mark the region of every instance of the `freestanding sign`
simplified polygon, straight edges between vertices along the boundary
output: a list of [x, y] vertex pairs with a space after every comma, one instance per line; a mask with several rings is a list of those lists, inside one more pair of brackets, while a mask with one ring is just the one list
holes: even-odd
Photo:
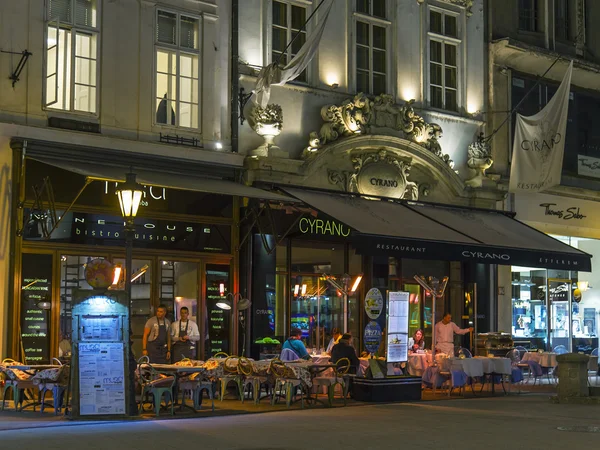
[[129, 339], [127, 297], [123, 291], [114, 291], [106, 289], [73, 290], [73, 328], [72, 332], [73, 350], [72, 364], [73, 368], [73, 418], [92, 416], [96, 418], [103, 417], [125, 416], [128, 412], [129, 385], [128, 381], [129, 367], [129, 347], [127, 343]]
[[408, 331], [409, 326], [408, 319], [410, 292], [388, 292], [387, 325], [387, 362], [407, 362], [408, 358]]

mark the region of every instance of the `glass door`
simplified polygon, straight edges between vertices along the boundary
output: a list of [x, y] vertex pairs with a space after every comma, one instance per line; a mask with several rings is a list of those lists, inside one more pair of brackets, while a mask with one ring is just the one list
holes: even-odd
[[571, 309], [571, 292], [572, 280], [568, 279], [557, 279], [549, 278], [547, 288], [550, 316], [549, 317], [550, 324], [549, 331], [549, 341], [550, 343], [549, 350], [558, 350], [558, 348], [570, 351], [571, 338], [570, 319], [569, 312]]

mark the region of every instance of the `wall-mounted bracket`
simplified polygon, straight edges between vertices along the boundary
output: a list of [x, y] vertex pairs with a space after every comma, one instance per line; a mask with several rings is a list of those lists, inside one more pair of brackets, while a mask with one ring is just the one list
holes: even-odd
[[21, 58], [19, 62], [10, 77], [8, 78], [12, 80], [12, 87], [14, 88], [15, 85], [19, 80], [20, 75], [27, 62], [29, 57], [33, 54], [27, 50], [20, 52], [3, 51], [3, 50], [0, 52], [4, 53], [16, 55], [21, 55]]

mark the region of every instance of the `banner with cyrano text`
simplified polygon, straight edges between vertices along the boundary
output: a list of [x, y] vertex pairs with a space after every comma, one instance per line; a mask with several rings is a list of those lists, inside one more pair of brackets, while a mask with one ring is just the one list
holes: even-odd
[[572, 71], [573, 63], [571, 62], [558, 90], [553, 97], [543, 109], [535, 115], [526, 117], [517, 114], [514, 140], [509, 189], [510, 193], [534, 193], [543, 191], [560, 184], [563, 160]]

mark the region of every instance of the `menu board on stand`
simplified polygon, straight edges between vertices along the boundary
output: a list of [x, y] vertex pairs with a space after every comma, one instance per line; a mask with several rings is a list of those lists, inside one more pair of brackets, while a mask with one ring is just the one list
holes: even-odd
[[408, 358], [408, 330], [409, 326], [408, 319], [410, 293], [401, 291], [393, 292], [389, 291], [387, 298], [388, 302], [387, 313], [387, 332], [386, 336], [387, 342], [387, 363], [407, 362]]

